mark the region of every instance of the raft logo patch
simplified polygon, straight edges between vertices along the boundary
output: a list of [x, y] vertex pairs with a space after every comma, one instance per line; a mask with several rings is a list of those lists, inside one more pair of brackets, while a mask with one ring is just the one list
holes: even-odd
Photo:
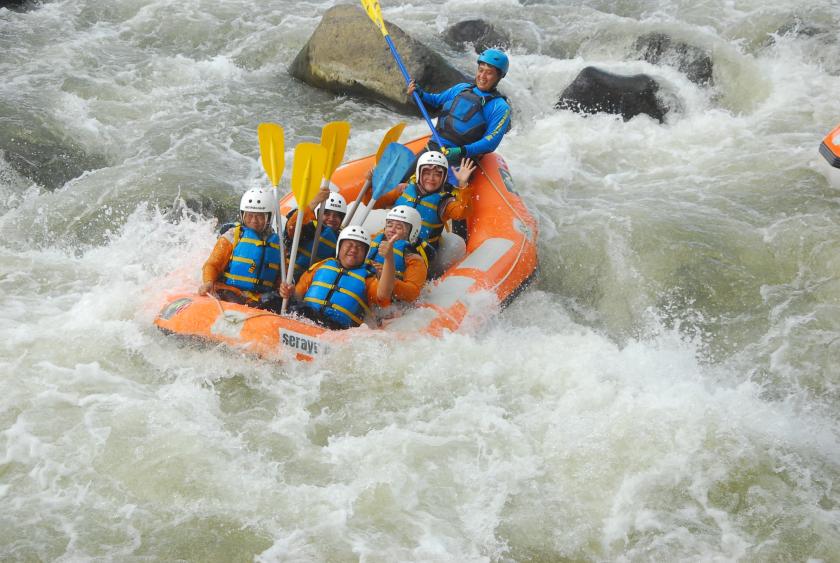
[[509, 171], [503, 168], [499, 168], [499, 173], [508, 190], [512, 193], [516, 194], [515, 184], [511, 175]]
[[312, 337], [300, 334], [289, 330], [281, 329], [280, 332], [281, 342], [284, 347], [297, 352], [311, 356], [322, 355], [328, 351], [325, 344]]
[[165, 320], [169, 320], [178, 313], [192, 303], [192, 299], [184, 297], [176, 300], [166, 305], [161, 311], [159, 317]]

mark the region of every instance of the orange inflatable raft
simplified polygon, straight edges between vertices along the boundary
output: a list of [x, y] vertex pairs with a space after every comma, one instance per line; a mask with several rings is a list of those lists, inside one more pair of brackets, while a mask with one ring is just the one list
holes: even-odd
[[828, 162], [833, 168], [840, 168], [840, 125], [839, 125], [826, 135], [820, 146], [819, 152]]
[[[435, 265], [444, 271], [441, 276], [429, 282], [412, 310], [402, 317], [385, 321], [373, 330], [391, 332], [395, 338], [420, 332], [438, 336], [458, 329], [469, 312], [471, 296], [484, 292], [494, 296], [502, 306], [515, 297], [535, 275], [538, 266], [537, 251], [538, 226], [535, 220], [514, 190], [514, 184], [507, 165], [500, 155], [493, 153], [483, 156], [470, 181], [474, 198], [471, 213], [467, 220], [467, 239], [465, 245], [457, 235], [449, 234], [444, 238], [439, 255], [452, 263]], [[295, 358], [301, 360], [311, 360], [343, 341], [370, 334], [371, 328], [366, 326], [336, 332], [297, 317], [286, 316], [218, 300], [210, 296], [192, 294], [174, 295], [163, 308], [154, 322], [163, 332], [227, 344], [243, 351], [274, 359]], [[332, 176], [332, 189], [340, 191], [349, 202], [353, 201], [365, 182], [365, 174], [374, 165], [374, 154], [342, 165]], [[290, 193], [279, 202], [283, 217], [296, 206]], [[426, 142], [426, 137], [406, 143], [416, 154]]]

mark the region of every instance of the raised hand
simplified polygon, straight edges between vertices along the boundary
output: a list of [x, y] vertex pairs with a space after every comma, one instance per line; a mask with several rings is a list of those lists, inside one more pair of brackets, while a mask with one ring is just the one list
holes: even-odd
[[328, 185], [326, 186], [322, 186], [316, 194], [310, 203], [309, 206], [312, 210], [316, 209], [318, 205], [322, 203], [327, 200], [331, 192], [331, 191]]
[[391, 256], [393, 256], [393, 245], [397, 240], [399, 235], [395, 234], [391, 237], [383, 240], [379, 245], [378, 252], [383, 258], [387, 260]]
[[461, 165], [454, 173], [459, 185], [463, 185], [467, 183], [471, 175], [477, 166], [472, 160], [464, 157], [461, 161]]

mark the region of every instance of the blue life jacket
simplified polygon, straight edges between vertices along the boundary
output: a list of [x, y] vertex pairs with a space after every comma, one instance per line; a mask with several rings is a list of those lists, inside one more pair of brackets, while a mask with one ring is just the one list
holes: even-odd
[[370, 267], [363, 265], [357, 268], [350, 270], [343, 268], [336, 258], [330, 258], [311, 266], [315, 271], [312, 281], [303, 299], [306, 306], [321, 314], [322, 316], [344, 328], [361, 325], [369, 309], [367, 301], [366, 280], [369, 276], [374, 275]]
[[[396, 279], [402, 280], [404, 278], [406, 263], [406, 254], [416, 253], [422, 258], [428, 268], [428, 256], [425, 250], [429, 244], [425, 241], [414, 245], [405, 240], [400, 240], [395, 242], [394, 247], [395, 269]], [[381, 231], [372, 241], [366, 261], [367, 264], [379, 263], [384, 265], [384, 258], [379, 254], [378, 250], [379, 246], [384, 238], [384, 231]]]
[[307, 237], [302, 236], [299, 243], [298, 252], [295, 263], [294, 277], [296, 279], [312, 265], [324, 259], [336, 256], [336, 247], [338, 235], [334, 229], [326, 225], [323, 226], [319, 239], [319, 243], [316, 249], [316, 257], [310, 261], [312, 243], [314, 232], [317, 227], [317, 221], [313, 221], [309, 225], [305, 225], [304, 228], [311, 227], [312, 231]]
[[505, 98], [495, 90], [482, 95], [476, 92], [477, 88], [474, 84], [469, 84], [451, 100], [445, 103], [437, 120], [436, 129], [441, 136], [455, 145], [467, 145], [482, 139], [488, 127], [488, 121], [484, 113], [484, 105], [495, 98]]
[[421, 215], [421, 228], [417, 240], [426, 241], [436, 249], [439, 244], [440, 238], [444, 225], [440, 218], [439, 206], [445, 200], [454, 196], [451, 192], [453, 188], [448, 182], [438, 191], [421, 196], [415, 182], [411, 180], [393, 206], [405, 205], [415, 208]]
[[280, 268], [280, 253], [279, 238], [277, 233], [271, 232], [265, 240], [255, 231], [237, 222], [235, 226], [232, 256], [224, 273], [225, 283], [245, 291], [261, 293], [271, 291], [274, 287]]

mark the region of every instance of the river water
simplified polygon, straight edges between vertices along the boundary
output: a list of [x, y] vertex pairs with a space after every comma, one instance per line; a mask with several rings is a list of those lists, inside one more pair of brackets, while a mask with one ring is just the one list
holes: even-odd
[[[523, 197], [540, 221], [540, 279], [509, 307], [440, 340], [417, 338], [408, 346], [375, 339], [352, 343], [313, 364], [274, 364], [221, 348], [186, 345], [160, 334], [151, 323], [169, 292], [196, 287], [219, 219], [232, 217], [242, 190], [264, 180], [257, 155], [256, 124], [265, 120], [283, 124], [288, 146], [318, 139], [323, 123], [341, 118], [352, 122], [348, 158], [371, 153], [387, 129], [403, 117], [377, 105], [312, 89], [290, 78], [286, 69], [331, 3], [278, 0], [60, 0], [22, 14], [0, 9], [0, 477], [0, 560], [378, 561], [840, 561], [840, 170], [830, 169], [817, 152], [821, 137], [840, 120], [840, 8], [835, 0], [655, 0], [384, 2], [384, 16], [436, 49], [455, 66], [471, 72], [474, 57], [437, 43], [438, 33], [459, 20], [481, 15], [513, 36], [511, 71], [502, 84], [516, 107], [515, 128], [500, 145]], [[642, 115], [627, 122], [604, 114], [588, 117], [552, 109], [559, 93], [587, 64], [624, 74], [645, 72], [659, 79], [674, 108], [663, 125]], [[699, 87], [673, 66], [649, 64], [629, 56], [636, 37], [658, 30], [710, 52], [714, 65], [714, 85]], [[404, 139], [424, 134], [423, 122], [412, 117]], [[16, 150], [33, 166], [13, 166]]]

